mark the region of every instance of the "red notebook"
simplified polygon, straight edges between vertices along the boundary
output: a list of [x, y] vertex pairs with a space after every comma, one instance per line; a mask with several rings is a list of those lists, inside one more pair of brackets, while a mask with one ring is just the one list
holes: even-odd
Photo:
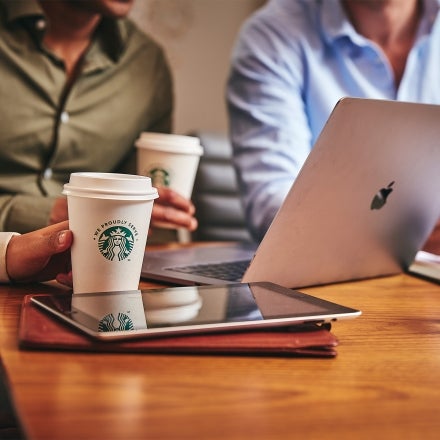
[[254, 355], [310, 356], [323, 357], [336, 357], [337, 338], [327, 328], [311, 324], [260, 330], [190, 335], [126, 340], [122, 341], [97, 341], [39, 308], [30, 301], [31, 295], [26, 295], [23, 301], [19, 329], [19, 346], [23, 349], [58, 350], [105, 352], [191, 354], [221, 354]]

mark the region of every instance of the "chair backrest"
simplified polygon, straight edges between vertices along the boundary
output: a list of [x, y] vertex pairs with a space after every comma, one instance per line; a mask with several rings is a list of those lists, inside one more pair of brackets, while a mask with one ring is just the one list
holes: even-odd
[[199, 224], [198, 230], [193, 235], [193, 240], [206, 241], [251, 241], [251, 236], [246, 226], [244, 213], [240, 198], [238, 184], [232, 161], [232, 148], [226, 134], [207, 132], [194, 132], [190, 134], [199, 137], [205, 152], [201, 158], [194, 186], [192, 198], [196, 208], [196, 214]]

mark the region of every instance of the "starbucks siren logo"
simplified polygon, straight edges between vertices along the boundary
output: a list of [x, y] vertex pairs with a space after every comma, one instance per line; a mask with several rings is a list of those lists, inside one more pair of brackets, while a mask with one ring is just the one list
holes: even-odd
[[129, 229], [122, 226], [114, 226], [103, 231], [99, 238], [98, 244], [100, 252], [104, 257], [111, 261], [121, 261], [127, 258], [130, 254], [133, 248], [134, 242], [134, 238], [132, 233]]
[[117, 319], [114, 314], [110, 313], [100, 320], [98, 328], [99, 332], [106, 332], [128, 330], [134, 330], [134, 326], [132, 320], [126, 314], [122, 313], [118, 313]]
[[150, 177], [152, 181], [153, 186], [160, 187], [169, 187], [171, 182], [171, 177], [169, 171], [159, 166], [156, 167], [151, 169], [150, 169], [148, 173], [147, 173]]

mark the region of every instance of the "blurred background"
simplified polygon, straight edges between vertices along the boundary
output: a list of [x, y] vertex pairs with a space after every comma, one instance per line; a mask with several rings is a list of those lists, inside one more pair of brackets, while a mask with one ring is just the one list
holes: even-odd
[[131, 14], [134, 21], [147, 33], [156, 39], [166, 51], [173, 72], [175, 92], [174, 133], [184, 134], [194, 130], [227, 133], [227, 120], [224, 95], [225, 91], [225, 83], [228, 75], [231, 51], [238, 31], [243, 21], [255, 10], [263, 4], [265, 0], [137, 0]]

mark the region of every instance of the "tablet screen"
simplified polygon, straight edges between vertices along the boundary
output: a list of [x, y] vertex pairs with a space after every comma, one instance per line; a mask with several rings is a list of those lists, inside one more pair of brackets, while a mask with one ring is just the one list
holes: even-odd
[[138, 333], [146, 335], [228, 329], [243, 327], [286, 325], [311, 321], [318, 322], [326, 322], [338, 319], [359, 316], [359, 311], [269, 283], [240, 284], [227, 285], [174, 287], [153, 290], [83, 294], [63, 296], [51, 295], [39, 295], [32, 298], [35, 303], [91, 334], [103, 338], [127, 336], [133, 336]]

